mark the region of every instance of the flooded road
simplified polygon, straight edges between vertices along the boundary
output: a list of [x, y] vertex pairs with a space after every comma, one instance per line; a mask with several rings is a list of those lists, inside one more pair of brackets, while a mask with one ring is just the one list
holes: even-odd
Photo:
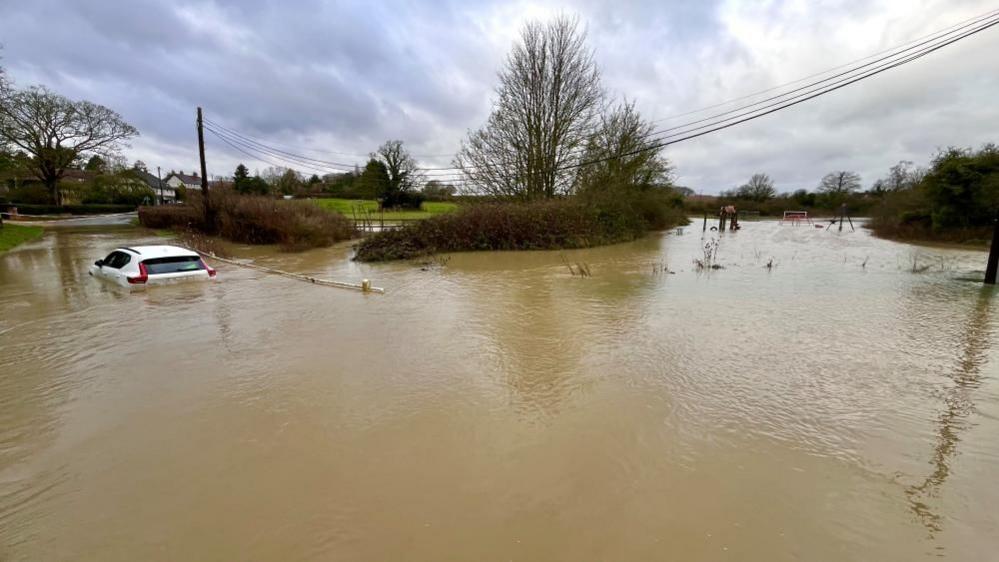
[[[0, 560], [830, 560], [991, 560], [999, 547], [999, 387], [996, 349], [999, 296], [980, 284], [984, 253], [922, 248], [873, 239], [868, 234], [745, 222], [743, 231], [719, 235], [718, 270], [698, 271], [692, 260], [704, 257], [700, 225], [624, 245], [567, 252], [455, 254], [439, 263], [356, 264], [346, 246], [297, 254], [236, 246], [235, 254], [280, 269], [355, 283], [366, 276], [388, 293], [365, 296], [218, 263], [219, 281], [125, 294], [86, 276], [87, 265], [118, 245], [163, 242], [133, 229], [59, 229], [0, 258]], [[567, 264], [586, 263], [593, 277], [571, 276]]]

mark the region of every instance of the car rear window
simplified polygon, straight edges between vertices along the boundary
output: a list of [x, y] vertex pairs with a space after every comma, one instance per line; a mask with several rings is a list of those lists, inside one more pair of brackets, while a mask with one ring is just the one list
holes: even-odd
[[205, 269], [200, 257], [196, 256], [180, 256], [178, 257], [169, 257], [148, 259], [143, 262], [149, 275], [165, 274], [182, 272], [197, 271]]

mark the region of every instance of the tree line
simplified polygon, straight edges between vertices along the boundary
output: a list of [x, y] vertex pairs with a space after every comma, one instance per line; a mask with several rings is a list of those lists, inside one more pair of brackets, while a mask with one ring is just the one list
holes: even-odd
[[458, 192], [454, 185], [433, 179], [427, 181], [401, 140], [389, 140], [372, 152], [366, 164], [351, 171], [323, 175], [312, 174], [308, 177], [298, 171], [288, 168], [271, 167], [251, 176], [248, 168], [243, 164], [238, 165], [233, 175], [233, 189], [244, 194], [269, 195], [274, 194], [300, 196], [321, 196], [377, 200], [384, 209], [418, 209], [424, 200], [446, 200]]
[[[814, 206], [817, 197], [823, 196], [832, 204], [862, 190], [861, 176], [855, 172], [844, 170], [830, 172], [823, 176], [813, 192], [803, 188], [784, 195], [804, 201], [811, 201], [808, 206]], [[747, 182], [732, 190], [721, 192], [720, 197], [730, 199], [759, 202], [765, 202], [780, 196], [774, 182], [767, 173], [755, 173]], [[877, 180], [871, 190], [883, 190], [887, 184], [885, 180]], [[806, 198], [811, 195], [811, 200]]]
[[[896, 237], [951, 241], [984, 240], [989, 237], [988, 230], [999, 212], [999, 147], [991, 142], [977, 149], [952, 147], [938, 151], [925, 167], [908, 160], [899, 161], [863, 190], [862, 177], [854, 171], [842, 170], [831, 172], [822, 177], [813, 190], [801, 189], [779, 194], [773, 180], [765, 173], [754, 174], [747, 182], [734, 189], [722, 192], [711, 206], [727, 202], [737, 203], [743, 209], [757, 210], [764, 214], [778, 214], [784, 210], [835, 210], [845, 203], [852, 213], [871, 215], [871, 227], [880, 234]], [[706, 202], [690, 204], [691, 210], [713, 211]]]
[[988, 143], [977, 149], [952, 147], [939, 151], [932, 159], [928, 168], [916, 168], [909, 162], [903, 162], [896, 166], [880, 186], [881, 204], [876, 208], [871, 225], [875, 232], [885, 236], [963, 242], [988, 240], [993, 223], [999, 216], [999, 145]]

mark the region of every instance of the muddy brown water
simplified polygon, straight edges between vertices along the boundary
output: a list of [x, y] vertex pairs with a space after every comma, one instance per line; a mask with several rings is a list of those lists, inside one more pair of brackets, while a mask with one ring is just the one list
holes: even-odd
[[[0, 258], [0, 560], [846, 560], [994, 559], [999, 548], [999, 391], [995, 342], [999, 295], [975, 282], [984, 266], [984, 253], [909, 246], [855, 234], [758, 222], [721, 236], [717, 260], [725, 269], [697, 272], [692, 260], [703, 255], [700, 225], [623, 245], [570, 252], [454, 254], [443, 264], [362, 265], [349, 261], [349, 246], [286, 255], [267, 248], [236, 247], [237, 254], [282, 269], [347, 281], [368, 277], [387, 294], [364, 295], [219, 264], [219, 281], [126, 294], [87, 276], [86, 266], [118, 245], [162, 242], [131, 228], [59, 229]], [[565, 262], [588, 264], [592, 278], [572, 277]]]

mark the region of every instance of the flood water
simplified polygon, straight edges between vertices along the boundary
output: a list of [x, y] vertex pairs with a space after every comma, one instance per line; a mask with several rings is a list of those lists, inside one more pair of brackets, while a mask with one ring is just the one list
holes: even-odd
[[[235, 254], [281, 269], [352, 282], [368, 277], [385, 295], [328, 288], [220, 263], [216, 283], [165, 287], [128, 295], [87, 276], [86, 266], [118, 245], [163, 242], [132, 229], [52, 229], [40, 240], [0, 256], [0, 560], [627, 560], [850, 561], [994, 559], [999, 548], [999, 361], [996, 351], [999, 294], [981, 286], [984, 253], [917, 247], [875, 239], [867, 233], [746, 222], [742, 231], [719, 235], [718, 270], [698, 272], [692, 260], [703, 256], [701, 224], [628, 244], [569, 252], [455, 254], [439, 263], [356, 264], [346, 246], [289, 255], [265, 248], [235, 247]], [[571, 276], [565, 263], [588, 264], [592, 277]]]

